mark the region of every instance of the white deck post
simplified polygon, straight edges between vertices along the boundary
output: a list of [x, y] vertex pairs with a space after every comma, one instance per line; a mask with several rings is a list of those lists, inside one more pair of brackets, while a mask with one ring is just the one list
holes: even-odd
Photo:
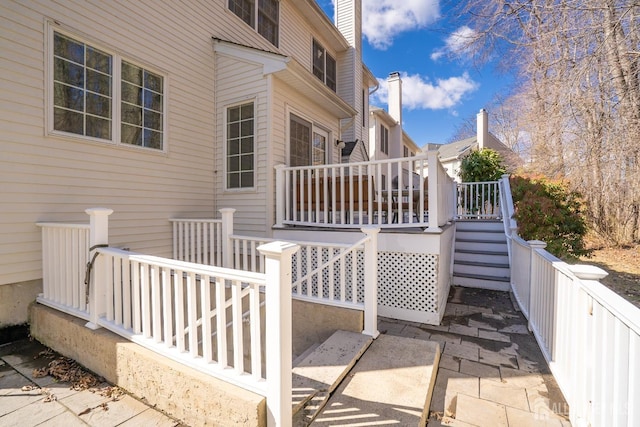
[[[90, 321], [84, 325], [91, 329], [99, 329], [98, 319], [104, 310], [105, 297], [104, 266], [99, 256], [93, 264], [89, 285], [89, 303]], [[95, 246], [108, 244], [108, 217], [113, 213], [113, 209], [103, 208], [89, 208], [84, 211], [89, 215], [90, 219], [89, 247], [94, 249], [89, 252], [89, 261], [91, 262], [96, 251]]]
[[439, 204], [443, 202], [440, 198], [442, 196], [439, 192], [439, 184], [438, 180], [439, 176], [438, 160], [438, 153], [436, 150], [428, 151], [428, 162], [429, 180], [428, 184], [429, 202], [429, 214], [428, 229], [424, 231], [433, 231], [438, 232], [442, 231], [439, 227]]
[[266, 313], [266, 367], [267, 389], [267, 427], [291, 426], [292, 422], [292, 303], [291, 292], [292, 278], [291, 274], [292, 256], [300, 247], [296, 244], [281, 242], [272, 242], [261, 246], [257, 248], [265, 258], [266, 287], [265, 291]]
[[283, 227], [283, 223], [285, 218], [285, 203], [286, 199], [285, 195], [286, 191], [287, 191], [285, 187], [286, 183], [284, 169], [287, 166], [283, 164], [279, 164], [275, 166], [276, 176], [275, 184], [276, 198], [275, 196], [276, 210], [275, 227]]
[[360, 230], [369, 237], [364, 246], [364, 305], [365, 309], [364, 314], [364, 329], [361, 333], [377, 338], [379, 334], [377, 327], [377, 315], [378, 303], [377, 299], [378, 289], [378, 280], [377, 276], [378, 262], [378, 248], [377, 239], [380, 229], [372, 227], [364, 227]]
[[219, 210], [222, 216], [221, 235], [222, 257], [222, 266], [226, 268], [233, 268], [233, 249], [230, 236], [234, 234], [234, 220], [233, 216], [236, 210], [233, 208], [224, 208]]
[[545, 242], [537, 240], [531, 240], [527, 242], [530, 248], [530, 270], [528, 287], [529, 285], [529, 305], [528, 328], [531, 332], [534, 321], [538, 321], [540, 319], [532, 319], [536, 312], [538, 306], [534, 306], [537, 300], [536, 293], [539, 289], [537, 287], [534, 289], [535, 284], [539, 283], [539, 278], [537, 277], [535, 261], [536, 257], [535, 256], [536, 249], [544, 249], [547, 245]]

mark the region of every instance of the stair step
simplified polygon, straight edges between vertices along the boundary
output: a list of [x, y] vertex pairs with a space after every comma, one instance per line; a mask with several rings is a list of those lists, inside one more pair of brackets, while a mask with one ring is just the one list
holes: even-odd
[[504, 263], [482, 262], [474, 261], [458, 260], [460, 261], [455, 261], [454, 264], [463, 265], [482, 267], [503, 268], [510, 268], [510, 267], [508, 263]]
[[[372, 342], [372, 338], [363, 334], [338, 330], [302, 360], [293, 369], [293, 376], [292, 380], [293, 386], [293, 415], [305, 407], [311, 400], [315, 406], [321, 408], [329, 395], [338, 385]], [[324, 396], [319, 403], [315, 397]], [[316, 416], [312, 413], [311, 417]]]
[[456, 237], [455, 241], [458, 242], [462, 242], [483, 243], [487, 243], [491, 244], [496, 243], [506, 243], [506, 239], [505, 241], [493, 240], [489, 239], [469, 238], [462, 238]]
[[504, 233], [496, 232], [489, 232], [481, 231], [483, 232], [473, 231], [456, 231], [456, 241], [481, 241], [502, 242], [506, 242], [506, 237]]
[[501, 291], [510, 291], [510, 280], [506, 278], [498, 278], [476, 275], [462, 275], [455, 272], [452, 278], [452, 284], [456, 286]]
[[506, 242], [481, 240], [456, 239], [455, 244], [456, 250], [462, 249], [463, 250], [471, 250], [477, 252], [507, 252], [507, 246]]
[[460, 277], [476, 279], [483, 280], [490, 280], [509, 283], [510, 281], [510, 277], [498, 277], [486, 275], [469, 273], [454, 273], [454, 277]]
[[371, 345], [346, 378], [329, 399], [325, 407], [310, 425], [314, 426], [347, 425], [425, 425], [433, 391], [441, 351], [439, 343], [381, 334]]
[[460, 249], [456, 248], [455, 251], [456, 253], [473, 254], [491, 255], [502, 256], [508, 256], [508, 252], [506, 251], [497, 251], [481, 250], [481, 251], [473, 249]]

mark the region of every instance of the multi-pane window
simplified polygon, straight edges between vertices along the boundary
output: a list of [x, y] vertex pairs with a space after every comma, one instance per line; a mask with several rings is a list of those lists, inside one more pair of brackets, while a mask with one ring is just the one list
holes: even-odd
[[290, 166], [307, 166], [311, 164], [311, 136], [312, 124], [309, 122], [291, 113], [290, 118]]
[[326, 132], [316, 129], [313, 133], [312, 156], [312, 165], [322, 165], [326, 163], [327, 148], [327, 144], [328, 136]]
[[388, 155], [389, 153], [389, 132], [387, 128], [381, 124], [380, 127], [380, 151]]
[[314, 39], [312, 48], [313, 60], [313, 74], [334, 91], [336, 91], [336, 74], [337, 70], [336, 61], [326, 50], [321, 44]]
[[54, 32], [53, 67], [53, 129], [59, 131], [108, 140], [112, 140], [112, 110], [113, 76], [112, 69], [113, 57], [84, 43]]
[[254, 187], [254, 138], [255, 134], [254, 121], [254, 102], [244, 104], [227, 108], [227, 115], [226, 156], [227, 160], [226, 179], [228, 189], [249, 188]]
[[256, 10], [256, 0], [229, 0], [228, 5], [229, 10], [231, 11], [249, 25], [265, 38], [277, 47], [279, 42], [279, 0], [258, 0], [258, 6]]
[[407, 146], [403, 146], [403, 157], [409, 157], [409, 150]]
[[142, 68], [122, 60], [121, 75], [121, 139], [123, 143], [159, 149], [162, 149], [163, 135], [163, 77]]
[[[51, 130], [55, 131], [162, 150], [164, 146], [164, 91], [165, 80], [163, 76], [122, 59], [119, 55], [108, 53], [60, 32], [53, 31], [52, 114]], [[120, 70], [120, 79], [114, 79], [114, 70]], [[114, 108], [119, 104], [121, 109]]]

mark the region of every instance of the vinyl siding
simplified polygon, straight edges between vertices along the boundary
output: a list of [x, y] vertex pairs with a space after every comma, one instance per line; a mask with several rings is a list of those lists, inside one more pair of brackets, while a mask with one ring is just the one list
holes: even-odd
[[238, 233], [261, 236], [274, 224], [265, 213], [265, 206], [272, 202], [267, 200], [267, 183], [270, 173], [268, 166], [268, 131], [267, 118], [269, 106], [267, 80], [263, 75], [261, 65], [245, 62], [219, 54], [216, 57], [216, 80], [218, 84], [216, 95], [216, 121], [217, 125], [216, 140], [224, 141], [224, 129], [226, 125], [225, 108], [229, 106], [254, 101], [255, 130], [254, 143], [254, 160], [255, 164], [254, 189], [238, 189], [226, 190], [224, 186], [225, 166], [224, 143], [217, 144], [215, 154], [216, 161], [215, 188], [219, 190], [216, 196], [219, 208], [226, 207], [235, 208], [234, 221], [234, 231]]
[[[61, 221], [88, 222], [85, 208], [101, 206], [115, 209], [110, 219], [110, 243], [115, 246], [125, 246], [137, 251], [166, 256], [171, 253], [171, 229], [168, 219], [175, 216], [212, 216], [216, 207], [213, 196], [214, 174], [214, 96], [212, 34], [221, 29], [230, 34], [235, 30], [223, 18], [223, 2], [191, 2], [191, 8], [171, 9], [170, 4], [153, 1], [124, 2], [44, 1], [4, 1], [0, 5], [0, 111], [2, 130], [0, 139], [0, 285], [41, 278], [41, 239], [37, 221]], [[161, 72], [166, 78], [166, 114], [167, 126], [166, 153], [69, 137], [47, 135], [45, 128], [45, 72], [47, 28], [44, 22], [46, 18], [57, 21], [77, 38], [97, 47], [104, 47], [130, 61]]]

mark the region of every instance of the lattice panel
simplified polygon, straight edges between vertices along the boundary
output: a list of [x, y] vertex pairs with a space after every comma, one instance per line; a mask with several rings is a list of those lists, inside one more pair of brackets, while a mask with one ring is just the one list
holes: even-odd
[[424, 312], [437, 312], [437, 266], [438, 256], [434, 254], [416, 254], [389, 252], [379, 252], [378, 257], [378, 278], [379, 282], [378, 293], [378, 303], [385, 306]]
[[[329, 280], [331, 273], [330, 267], [323, 268], [320, 275], [314, 275], [301, 283], [300, 290], [301, 295], [308, 295], [310, 285], [310, 296], [318, 297], [318, 278], [321, 278], [322, 298], [329, 298], [331, 284], [333, 284], [333, 300], [341, 300], [341, 275], [345, 278], [345, 289], [344, 301], [353, 302], [353, 265], [354, 261], [352, 253], [333, 264], [333, 283]], [[340, 250], [336, 248], [312, 248], [309, 253], [304, 247], [292, 257], [292, 275], [293, 283], [305, 275], [339, 254]], [[355, 261], [357, 265], [356, 275], [357, 297], [355, 302], [360, 303], [364, 302], [364, 252], [360, 250], [355, 253]], [[298, 263], [298, 256], [301, 261]], [[344, 264], [344, 273], [342, 271]]]

